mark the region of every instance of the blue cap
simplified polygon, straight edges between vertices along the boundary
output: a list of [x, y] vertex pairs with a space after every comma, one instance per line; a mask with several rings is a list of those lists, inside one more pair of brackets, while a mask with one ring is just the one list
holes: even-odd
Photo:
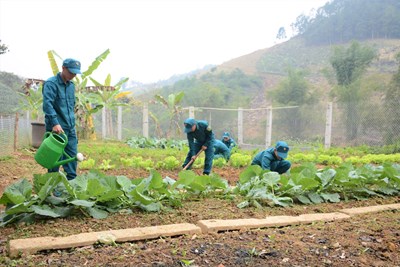
[[63, 66], [65, 66], [71, 73], [76, 74], [81, 74], [80, 67], [81, 69], [81, 64], [80, 62], [76, 60], [71, 58], [68, 58], [63, 61]]
[[188, 133], [192, 131], [192, 126], [196, 124], [196, 123], [195, 119], [191, 118], [189, 118], [184, 121], [185, 130], [184, 128], [185, 133]]
[[275, 148], [276, 148], [278, 156], [284, 159], [287, 158], [288, 153], [289, 149], [289, 147], [287, 143], [283, 141], [278, 141], [276, 144]]
[[230, 136], [229, 132], [224, 132], [222, 138], [229, 137], [230, 137]]

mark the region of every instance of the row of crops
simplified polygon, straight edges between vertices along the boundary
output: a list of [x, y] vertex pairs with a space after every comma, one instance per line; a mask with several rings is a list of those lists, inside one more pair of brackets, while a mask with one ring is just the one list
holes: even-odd
[[[122, 168], [132, 168], [149, 170], [151, 169], [164, 170], [179, 170], [186, 156], [188, 149], [186, 142], [180, 141], [169, 141], [165, 139], [156, 139], [137, 138], [128, 140], [127, 145], [121, 145], [121, 143], [110, 142], [105, 145], [100, 145], [96, 143], [85, 143], [80, 146], [80, 151], [87, 156], [87, 160], [79, 164], [79, 168], [85, 170], [97, 169], [102, 170], [106, 170]], [[352, 148], [338, 149], [337, 148], [328, 150], [324, 149], [312, 150], [303, 152], [297, 151], [290, 152], [288, 158], [293, 164], [314, 163], [318, 165], [332, 166], [338, 166], [344, 163], [351, 163], [355, 165], [369, 164], [400, 163], [400, 153], [392, 154], [368, 154], [366, 149], [359, 150]], [[259, 150], [251, 150], [245, 151], [234, 148], [230, 159], [227, 163], [223, 158], [215, 159], [213, 165], [215, 167], [231, 167], [240, 168], [249, 166], [254, 156]], [[194, 163], [193, 168], [202, 168], [205, 158], [201, 157]]]
[[[0, 200], [0, 204], [6, 205], [6, 209], [0, 216], [0, 226], [18, 222], [32, 222], [41, 217], [54, 218], [71, 216], [78, 213], [100, 219], [105, 218], [111, 213], [123, 212], [130, 213], [137, 209], [149, 211], [159, 211], [167, 207], [175, 207], [184, 205], [185, 200], [202, 197], [215, 197], [232, 199], [238, 202], [237, 207], [242, 208], [250, 206], [261, 207], [265, 205], [272, 206], [286, 206], [298, 203], [306, 204], [328, 202], [336, 202], [352, 199], [363, 199], [373, 196], [382, 197], [400, 195], [400, 164], [385, 164], [381, 166], [366, 165], [359, 167], [355, 167], [350, 163], [344, 164], [337, 168], [317, 169], [313, 163], [306, 163], [292, 169], [289, 175], [282, 175], [262, 169], [258, 166], [249, 166], [241, 173], [236, 186], [229, 186], [227, 181], [216, 174], [208, 176], [198, 176], [192, 171], [180, 171], [178, 181], [168, 177], [162, 178], [157, 171], [151, 170], [148, 178], [130, 179], [124, 176], [110, 176], [99, 172], [93, 171], [80, 175], [76, 179], [68, 181], [62, 173], [53, 173], [41, 175], [35, 175], [32, 184], [27, 179], [22, 179], [6, 188]], [[54, 189], [60, 193], [58, 197], [53, 196]]]
[[[104, 145], [93, 143], [80, 144], [80, 151], [89, 157], [80, 165], [90, 160], [94, 162], [91, 170], [78, 175], [74, 180], [68, 181], [62, 173], [36, 174], [31, 182], [26, 179], [22, 179], [7, 187], [0, 199], [0, 205], [7, 207], [0, 217], [0, 226], [21, 222], [33, 222], [38, 219], [66, 217], [79, 214], [100, 219], [105, 218], [111, 213], [130, 213], [140, 210], [152, 212], [182, 206], [188, 201], [202, 197], [210, 197], [227, 198], [237, 203], [238, 208], [272, 206], [287, 206], [295, 204], [306, 204], [345, 201], [351, 199], [364, 199], [372, 196], [377, 197], [396, 196], [400, 195], [400, 175], [399, 154], [385, 155], [360, 155], [337, 159], [338, 155], [293, 152], [290, 159], [295, 163], [288, 174], [282, 175], [249, 165], [252, 157], [257, 151], [234, 151], [229, 162], [224, 162], [224, 167], [244, 167], [234, 186], [228, 184], [227, 180], [220, 177], [216, 171], [209, 176], [197, 175], [192, 171], [180, 171], [177, 180], [162, 176], [156, 169], [178, 168], [187, 152], [187, 148], [133, 148], [125, 144], [111, 142]], [[108, 175], [99, 169], [102, 164], [114, 165], [113, 168], [145, 168], [149, 170], [149, 176], [144, 178]], [[197, 160], [198, 168], [202, 167], [202, 161]], [[57, 197], [52, 194], [56, 189]], [[141, 162], [148, 162], [142, 166]], [[360, 160], [355, 162], [356, 157]]]

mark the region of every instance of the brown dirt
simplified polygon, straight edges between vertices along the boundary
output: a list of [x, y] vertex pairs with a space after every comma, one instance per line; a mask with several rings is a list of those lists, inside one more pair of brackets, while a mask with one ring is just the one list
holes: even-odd
[[[116, 246], [97, 245], [65, 250], [47, 251], [32, 255], [25, 255], [17, 259], [10, 259], [7, 255], [7, 244], [10, 239], [46, 236], [65, 236], [84, 232], [149, 226], [187, 222], [196, 223], [199, 219], [263, 218], [267, 216], [331, 212], [344, 208], [357, 207], [395, 203], [399, 203], [400, 197], [374, 198], [365, 201], [354, 201], [315, 205], [298, 205], [288, 208], [276, 207], [238, 209], [236, 200], [208, 198], [184, 201], [182, 207], [157, 213], [149, 213], [137, 211], [130, 215], [114, 214], [103, 220], [97, 220], [92, 218], [74, 217], [66, 219], [44, 220], [31, 225], [21, 224], [0, 228], [0, 266], [220, 266], [380, 266], [400, 266], [400, 211], [391, 211], [362, 215], [344, 221], [324, 223], [320, 222], [308, 225], [229, 232], [196, 236], [186, 236], [117, 244]], [[0, 194], [5, 187], [22, 177], [31, 178], [33, 173], [44, 173], [43, 169], [34, 162], [32, 153], [26, 151], [12, 155], [13, 158], [0, 161]], [[237, 181], [241, 169], [224, 168], [213, 170], [232, 184]], [[130, 169], [121, 169], [106, 172], [113, 175], [125, 175], [129, 177], [146, 177], [150, 174], [146, 171]], [[177, 178], [177, 172], [169, 171], [160, 171], [161, 175]]]

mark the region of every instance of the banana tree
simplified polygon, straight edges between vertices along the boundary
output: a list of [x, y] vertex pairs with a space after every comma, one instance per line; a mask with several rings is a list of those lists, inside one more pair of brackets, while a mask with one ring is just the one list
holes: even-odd
[[[76, 88], [76, 90], [84, 90], [86, 86], [87, 80], [90, 76], [99, 66], [107, 57], [110, 53], [110, 49], [107, 49], [95, 59], [85, 72], [83, 71], [79, 79], [79, 75], [75, 76], [74, 81]], [[56, 75], [60, 71], [58, 67], [57, 63], [55, 59], [55, 56], [62, 60], [62, 56], [61, 58], [54, 50], [50, 50], [49, 52], [48, 50], [48, 56], [53, 73], [53, 75]]]
[[[86, 89], [88, 80], [90, 76], [108, 56], [111, 50], [107, 49], [95, 59], [85, 72], [84, 70], [80, 76], [80, 79], [78, 75], [73, 80], [75, 84], [76, 90], [76, 99], [75, 110], [77, 121], [77, 131], [79, 138], [88, 139], [86, 138], [94, 139], [96, 138], [94, 128], [93, 119], [92, 115], [97, 112], [104, 106], [100, 103], [95, 102], [96, 98], [91, 97]], [[55, 75], [60, 71], [57, 64], [55, 57], [56, 57], [62, 60], [62, 58], [53, 50], [48, 51], [48, 56], [53, 74]]]
[[43, 100], [42, 96], [42, 92], [43, 80], [29, 79], [26, 83], [24, 87], [23, 87], [25, 92], [17, 92], [22, 98], [18, 107], [18, 109], [27, 111], [31, 112], [31, 119], [38, 121], [43, 121], [43, 117], [42, 104]]
[[103, 105], [99, 104], [94, 101], [97, 101], [86, 92], [77, 92], [76, 97], [75, 112], [77, 120], [77, 131], [79, 138], [85, 139], [96, 140], [96, 136], [95, 131], [93, 119], [93, 114], [97, 112], [103, 108]]
[[112, 116], [111, 111], [119, 106], [128, 106], [128, 104], [121, 101], [124, 97], [126, 97], [132, 93], [128, 91], [121, 92], [121, 88], [123, 84], [127, 82], [130, 79], [128, 78], [121, 79], [118, 83], [111, 87], [111, 76], [109, 73], [105, 80], [104, 85], [94, 79], [89, 77], [92, 83], [96, 86], [91, 88], [92, 93], [91, 94], [91, 98], [105, 109], [105, 122], [107, 131], [107, 135], [113, 136], [112, 130], [116, 127], [113, 127], [112, 122]]
[[166, 99], [162, 96], [158, 94], [155, 95], [155, 97], [156, 101], [162, 104], [168, 110], [169, 122], [169, 126], [166, 135], [167, 138], [170, 138], [172, 133], [173, 128], [175, 128], [177, 134], [181, 134], [181, 120], [180, 116], [182, 111], [182, 107], [180, 106], [179, 105], [182, 100], [184, 96], [184, 92], [179, 92], [176, 94], [172, 94], [168, 95], [168, 98]]

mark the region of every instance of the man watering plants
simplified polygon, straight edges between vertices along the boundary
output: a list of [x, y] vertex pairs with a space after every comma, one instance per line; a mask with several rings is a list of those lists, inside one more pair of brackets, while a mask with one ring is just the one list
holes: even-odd
[[289, 147], [287, 143], [283, 141], [278, 141], [275, 146], [267, 149], [258, 153], [254, 158], [251, 165], [258, 165], [262, 167], [262, 169], [267, 169], [281, 174], [285, 173], [290, 169], [291, 165], [290, 161], [286, 160], [289, 151]]
[[198, 153], [203, 150], [205, 154], [205, 160], [203, 174], [205, 175], [209, 175], [211, 171], [212, 167], [214, 153], [214, 149], [213, 144], [215, 139], [212, 130], [207, 121], [201, 120], [196, 120], [192, 118], [189, 118], [184, 121], [184, 130], [187, 135], [188, 142], [189, 146], [189, 151], [185, 160], [183, 166], [184, 167], [189, 164], [188, 169], [190, 169], [193, 162], [196, 158]]
[[[43, 90], [43, 109], [45, 116], [45, 121], [46, 131], [50, 132], [54, 132], [58, 134], [65, 134], [68, 141], [64, 151], [73, 158], [77, 153], [77, 146], [78, 142], [75, 127], [75, 116], [74, 112], [75, 102], [75, 86], [72, 80], [77, 74], [81, 74], [80, 70], [81, 66], [80, 62], [74, 59], [68, 58], [63, 61], [62, 70], [57, 75], [50, 78], [44, 83]], [[69, 181], [76, 177], [77, 164], [76, 160], [63, 165], [63, 169], [67, 174], [66, 176]], [[49, 169], [48, 172], [59, 172], [59, 166]]]
[[236, 145], [236, 142], [231, 137], [229, 132], [224, 132], [221, 140], [229, 149], [231, 151], [233, 147], [237, 146]]
[[218, 139], [214, 140], [214, 159], [223, 158], [227, 161], [230, 159], [230, 153], [231, 155], [229, 148], [220, 140], [216, 140]]

